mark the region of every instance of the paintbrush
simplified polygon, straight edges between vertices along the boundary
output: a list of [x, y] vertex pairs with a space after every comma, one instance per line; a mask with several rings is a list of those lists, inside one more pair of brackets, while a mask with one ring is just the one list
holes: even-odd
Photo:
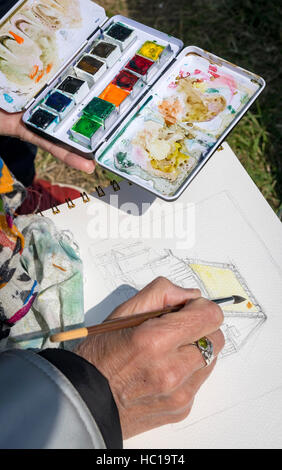
[[[173, 313], [178, 311], [185, 306], [184, 304], [180, 304], [173, 307], [169, 307], [165, 309], [157, 311], [143, 313], [107, 320], [100, 324], [94, 326], [75, 329], [53, 335], [50, 338], [51, 342], [62, 342], [82, 338], [99, 334], [137, 326], [149, 319], [160, 317], [163, 315]], [[223, 306], [241, 303], [247, 299], [237, 295], [213, 300], [217, 305]]]

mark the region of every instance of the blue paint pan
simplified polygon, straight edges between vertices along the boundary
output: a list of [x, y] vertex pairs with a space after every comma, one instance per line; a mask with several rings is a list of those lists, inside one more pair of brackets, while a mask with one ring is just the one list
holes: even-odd
[[44, 102], [44, 107], [56, 112], [60, 117], [60, 119], [62, 119], [71, 111], [74, 106], [74, 100], [69, 97], [57, 90], [56, 90], [49, 95]]

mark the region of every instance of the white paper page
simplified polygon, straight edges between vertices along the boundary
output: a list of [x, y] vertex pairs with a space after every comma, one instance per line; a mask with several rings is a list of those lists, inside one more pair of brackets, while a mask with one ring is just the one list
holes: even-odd
[[[215, 154], [178, 202], [195, 205], [196, 225], [195, 244], [182, 251], [176, 250], [172, 240], [167, 240], [167, 245], [139, 240], [149, 260], [158, 253], [161, 259], [166, 249], [170, 249], [174, 256], [182, 260], [187, 264], [194, 260], [215, 265], [233, 265], [256, 308], [244, 316], [247, 327], [242, 326], [243, 319], [232, 319], [232, 327], [239, 339], [235, 348], [220, 358], [214, 372], [199, 393], [190, 416], [182, 423], [162, 427], [131, 439], [124, 444], [129, 448], [194, 448], [217, 447], [274, 447], [278, 445], [282, 430], [281, 422], [276, 417], [282, 413], [282, 371], [280, 365], [280, 334], [282, 330], [282, 319], [280, 309], [282, 299], [281, 288], [282, 275], [281, 224], [242, 167], [228, 146], [224, 143], [224, 150]], [[80, 207], [80, 217], [74, 209], [73, 227], [67, 227], [71, 220], [68, 209], [63, 208], [62, 215], [57, 218], [57, 225], [63, 228], [70, 228], [81, 245], [81, 252], [85, 265], [85, 301], [86, 321], [88, 325], [101, 321], [108, 315], [114, 306], [134, 294], [136, 288], [140, 288], [159, 272], [154, 263], [149, 263], [138, 270], [138, 276], [128, 275], [126, 262], [121, 276], [114, 275], [105, 277], [109, 265], [107, 260], [118, 244], [122, 256], [122, 246], [127, 257], [136, 240], [99, 240], [90, 236], [95, 232], [93, 222], [95, 211], [99, 205], [109, 215], [109, 206], [100, 199]], [[174, 205], [156, 200], [141, 216], [150, 225], [150, 215], [157, 204], [165, 204], [167, 217], [174, 211]], [[119, 225], [132, 216], [126, 216], [124, 212], [117, 209], [111, 215]], [[150, 197], [137, 188], [136, 198]], [[110, 263], [111, 270], [121, 263]], [[128, 287], [115, 291], [120, 285]], [[115, 293], [105, 301], [114, 288]], [[167, 274], [172, 266], [167, 264]], [[273, 427], [268, 423], [277, 423]]]

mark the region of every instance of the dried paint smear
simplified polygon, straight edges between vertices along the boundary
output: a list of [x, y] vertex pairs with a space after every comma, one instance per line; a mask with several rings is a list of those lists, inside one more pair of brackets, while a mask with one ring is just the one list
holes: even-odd
[[17, 111], [22, 103], [21, 96], [26, 96], [26, 101], [36, 93], [50, 78], [50, 74], [56, 71], [61, 64], [70, 54], [74, 47], [82, 41], [78, 34], [85, 25], [81, 12], [81, 0], [29, 0], [6, 21], [0, 29], [0, 85], [1, 95], [5, 94], [10, 97], [11, 104], [15, 99], [14, 108], [10, 111]]
[[99, 160], [111, 168], [135, 176], [148, 186], [167, 196], [173, 195], [188, 175], [215, 144], [219, 138], [257, 89], [258, 85], [253, 83], [249, 79], [233, 73], [224, 66], [215, 66], [206, 59], [196, 54], [191, 54], [183, 58], [178, 66], [165, 83], [162, 82], [154, 88], [155, 92], [141, 110], [110, 147], [100, 156]]

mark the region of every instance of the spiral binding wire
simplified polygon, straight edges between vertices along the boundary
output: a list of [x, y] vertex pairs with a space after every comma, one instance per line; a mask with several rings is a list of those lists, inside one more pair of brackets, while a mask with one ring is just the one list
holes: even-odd
[[110, 182], [112, 183], [111, 184], [115, 192], [119, 191], [121, 189], [118, 183], [114, 180]]
[[60, 209], [56, 206], [52, 206], [52, 211], [54, 215], [56, 215], [60, 213]]
[[98, 186], [95, 188], [97, 193], [99, 197], [104, 197], [105, 195], [105, 193], [102, 187], [100, 186]]
[[86, 192], [82, 192], [84, 193], [80, 193], [83, 201], [83, 203], [87, 203], [90, 202], [90, 199]]
[[69, 198], [65, 198], [67, 199], [65, 200], [67, 204], [69, 209], [72, 209], [76, 207], [75, 203]]
[[[83, 203], [88, 203], [92, 201], [85, 191], [81, 193], [80, 193]], [[114, 191], [117, 192], [121, 190], [120, 186], [116, 180], [112, 180], [110, 183]], [[105, 192], [101, 186], [96, 186], [95, 189], [97, 193], [100, 198], [106, 196]], [[72, 209], [76, 207], [76, 205], [71, 198], [66, 198], [65, 201], [69, 209]], [[55, 205], [51, 207], [51, 208], [54, 215], [57, 215], [61, 213], [60, 209]], [[43, 213], [39, 210], [37, 214], [42, 216], [43, 217], [44, 217]], [[131, 181], [130, 183], [129, 181], [129, 185], [132, 185]]]

